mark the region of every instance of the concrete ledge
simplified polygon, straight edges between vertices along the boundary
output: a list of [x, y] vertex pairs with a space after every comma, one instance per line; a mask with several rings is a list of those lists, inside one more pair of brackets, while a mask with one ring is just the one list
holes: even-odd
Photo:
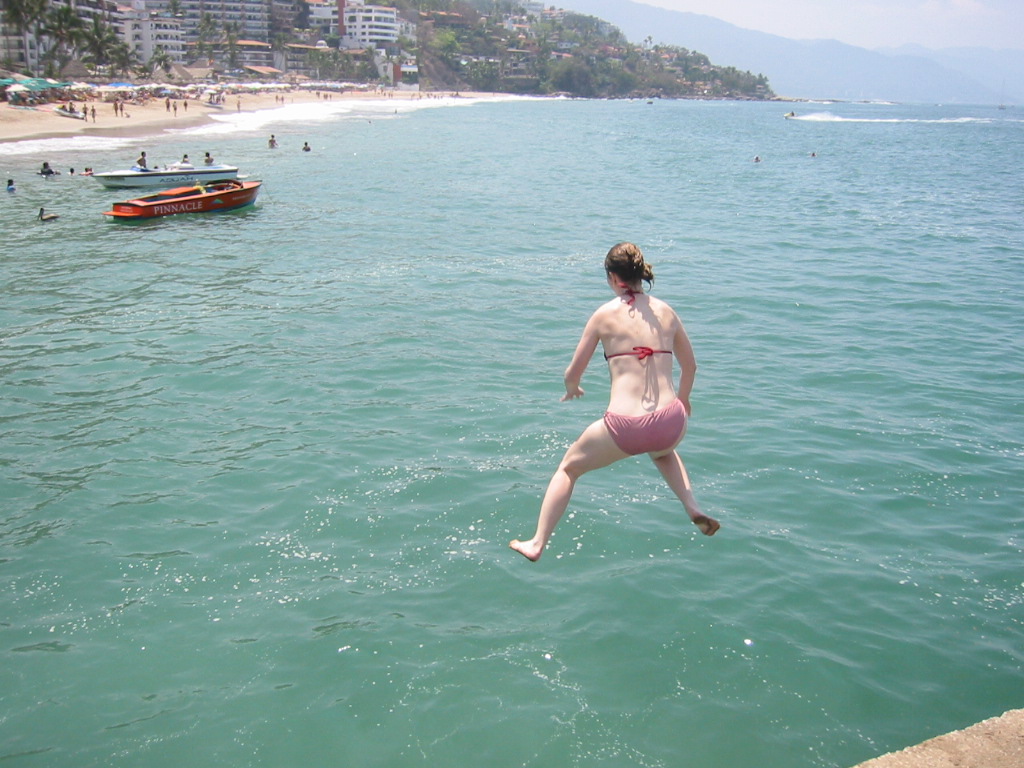
[[961, 730], [939, 736], [912, 747], [863, 762], [853, 768], [1024, 768], [1024, 709], [1016, 709]]

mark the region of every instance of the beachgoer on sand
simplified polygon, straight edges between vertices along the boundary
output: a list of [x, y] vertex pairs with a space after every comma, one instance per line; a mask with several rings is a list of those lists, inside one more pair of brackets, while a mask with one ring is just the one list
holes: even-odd
[[[633, 455], [647, 453], [685, 509], [691, 520], [708, 537], [720, 528], [719, 522], [703, 513], [694, 496], [686, 469], [675, 448], [684, 436], [691, 411], [690, 396], [697, 367], [690, 340], [673, 307], [643, 291], [643, 283], [653, 284], [654, 274], [639, 248], [631, 243], [619, 243], [608, 252], [605, 261], [606, 278], [615, 298], [599, 307], [588, 320], [564, 378], [566, 392], [562, 402], [584, 396], [580, 381], [599, 343], [603, 346], [611, 377], [610, 401], [604, 417], [588, 426], [568, 450], [551, 479], [541, 505], [536, 531], [529, 541], [512, 540], [510, 547], [534, 562], [539, 559], [569, 503], [575, 484], [582, 475]], [[677, 387], [672, 383], [673, 357], [679, 362], [681, 372]]]

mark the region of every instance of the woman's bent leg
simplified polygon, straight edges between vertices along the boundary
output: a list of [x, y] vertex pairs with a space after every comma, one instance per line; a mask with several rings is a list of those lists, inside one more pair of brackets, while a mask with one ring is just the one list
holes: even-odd
[[676, 451], [673, 450], [660, 455], [652, 455], [652, 459], [672, 490], [682, 503], [693, 523], [706, 535], [710, 536], [719, 530], [720, 526], [718, 521], [704, 514], [701, 510], [694, 496], [688, 474], [681, 459]]
[[532, 561], [538, 560], [569, 503], [575, 484], [579, 477], [587, 472], [606, 466], [628, 456], [615, 445], [603, 421], [597, 421], [590, 425], [568, 450], [550, 481], [542, 503], [535, 534], [529, 541], [512, 540], [510, 547]]

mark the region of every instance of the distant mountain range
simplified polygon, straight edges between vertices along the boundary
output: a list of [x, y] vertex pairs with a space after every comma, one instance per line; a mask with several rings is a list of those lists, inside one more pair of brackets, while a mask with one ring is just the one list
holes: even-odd
[[707, 55], [716, 65], [729, 66], [767, 76], [775, 93], [783, 97], [816, 99], [881, 100], [922, 103], [1024, 104], [1024, 51], [975, 48], [931, 50], [915, 46], [874, 51], [830, 40], [794, 40], [738, 27], [707, 15], [667, 10], [628, 0], [564, 0], [570, 10], [604, 19], [621, 29], [630, 41], [638, 43], [650, 36], [654, 42], [681, 46]]

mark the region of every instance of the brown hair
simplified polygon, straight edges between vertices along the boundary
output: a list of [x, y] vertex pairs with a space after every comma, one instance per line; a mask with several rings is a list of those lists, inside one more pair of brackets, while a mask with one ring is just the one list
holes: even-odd
[[631, 285], [642, 280], [649, 284], [653, 283], [654, 278], [653, 269], [645, 260], [640, 248], [631, 242], [622, 242], [612, 247], [607, 254], [605, 261], [605, 269], [607, 273], [615, 275], [625, 283]]

